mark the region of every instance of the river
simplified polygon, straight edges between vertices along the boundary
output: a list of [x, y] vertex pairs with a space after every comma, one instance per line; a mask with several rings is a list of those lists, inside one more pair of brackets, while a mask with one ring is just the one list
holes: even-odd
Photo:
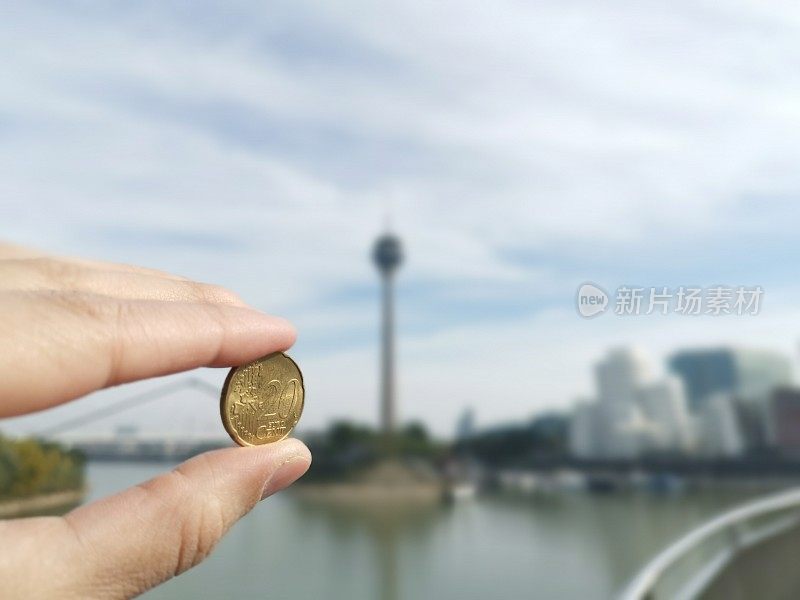
[[[675, 537], [716, 512], [754, 495], [753, 491], [720, 490], [673, 495], [627, 494], [590, 495], [576, 492], [544, 498], [485, 496], [453, 505], [402, 514], [374, 514], [310, 505], [286, 493], [269, 499], [238, 523], [204, 563], [144, 596], [149, 599], [262, 598], [277, 600], [424, 600], [513, 599], [521, 598], [603, 600], [613, 596], [642, 563]], [[93, 463], [87, 467], [92, 500], [151, 477], [165, 469], [164, 465]]]

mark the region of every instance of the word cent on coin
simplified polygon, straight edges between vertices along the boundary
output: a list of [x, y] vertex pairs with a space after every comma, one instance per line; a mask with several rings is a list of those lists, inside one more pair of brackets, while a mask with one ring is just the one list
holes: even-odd
[[233, 440], [241, 446], [253, 446], [275, 442], [287, 437], [299, 420], [304, 406], [304, 390], [302, 374], [294, 361], [283, 353], [277, 352], [230, 370], [222, 390], [220, 408], [223, 425]]

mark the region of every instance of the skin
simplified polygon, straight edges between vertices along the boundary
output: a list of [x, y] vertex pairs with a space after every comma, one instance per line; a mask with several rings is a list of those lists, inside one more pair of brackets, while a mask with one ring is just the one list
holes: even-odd
[[[105, 387], [205, 366], [235, 366], [292, 346], [296, 334], [290, 323], [248, 307], [237, 295], [225, 289], [154, 270], [125, 265], [52, 256], [18, 246], [0, 245], [0, 418], [44, 410]], [[3, 598], [127, 598], [140, 594], [201, 562], [231, 526], [261, 500], [291, 484], [306, 472], [311, 459], [308, 449], [298, 440], [291, 439], [261, 447], [221, 449], [193, 457], [172, 471], [116, 495], [78, 508], [63, 517], [45, 517], [0, 521], [0, 578]], [[44, 365], [48, 376], [40, 376]]]

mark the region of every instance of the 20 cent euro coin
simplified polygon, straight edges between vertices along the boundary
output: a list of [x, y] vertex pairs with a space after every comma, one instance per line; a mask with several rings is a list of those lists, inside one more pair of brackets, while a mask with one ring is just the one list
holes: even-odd
[[304, 406], [304, 388], [302, 374], [294, 361], [282, 352], [276, 352], [245, 365], [231, 369], [223, 386], [220, 404], [221, 415], [224, 427], [234, 441], [241, 446], [255, 446], [279, 441], [288, 436], [299, 420]]

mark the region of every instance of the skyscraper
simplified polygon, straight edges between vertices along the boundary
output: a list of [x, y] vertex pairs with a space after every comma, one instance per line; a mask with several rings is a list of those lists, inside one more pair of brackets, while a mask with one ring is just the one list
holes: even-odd
[[656, 380], [642, 387], [639, 391], [640, 404], [646, 418], [658, 426], [662, 432], [664, 448], [673, 451], [687, 451], [693, 446], [693, 430], [691, 417], [688, 410], [682, 382], [679, 378], [673, 375]]
[[626, 458], [635, 456], [640, 450], [642, 417], [638, 402], [638, 388], [651, 377], [651, 368], [647, 357], [638, 349], [624, 347], [610, 350], [604, 359], [597, 363], [595, 369], [598, 397], [598, 405], [596, 409], [598, 448], [602, 454], [612, 458]]
[[700, 417], [700, 426], [699, 449], [704, 456], [715, 458], [733, 458], [739, 456], [745, 450], [745, 446], [732, 397], [723, 393], [714, 393], [703, 401]]
[[779, 451], [785, 454], [789, 454], [795, 457], [800, 456], [800, 390], [789, 388], [781, 388], [774, 391], [771, 399], [770, 426], [772, 437], [772, 442]]
[[576, 457], [584, 459], [601, 457], [599, 436], [601, 432], [597, 432], [599, 425], [598, 404], [590, 400], [580, 400], [575, 407], [569, 430], [569, 442], [570, 452]]
[[791, 381], [791, 365], [788, 359], [780, 354], [768, 351], [747, 349], [719, 348], [681, 351], [672, 356], [669, 361], [669, 368], [683, 380], [690, 406], [693, 411], [701, 412], [703, 403], [714, 393], [730, 394], [737, 398], [758, 399], [765, 399], [776, 387], [788, 385]]
[[680, 380], [675, 377], [655, 379], [652, 365], [646, 354], [637, 349], [619, 348], [610, 351], [595, 367], [597, 390], [597, 401], [584, 401], [578, 404], [573, 415], [570, 430], [570, 450], [579, 458], [630, 459], [652, 452], [684, 453], [692, 447], [693, 428]]
[[389, 232], [376, 239], [373, 250], [373, 260], [379, 271], [382, 281], [381, 379], [380, 387], [381, 407], [381, 425], [385, 439], [389, 443], [395, 431], [395, 383], [394, 332], [394, 276], [403, 259], [402, 248], [399, 238]]
[[471, 407], [464, 410], [458, 420], [456, 426], [456, 440], [461, 441], [468, 440], [473, 437], [475, 430], [475, 412]]
[[595, 371], [598, 393], [598, 400], [602, 403], [611, 403], [633, 408], [637, 404], [638, 389], [652, 378], [652, 367], [648, 358], [641, 350], [624, 347], [612, 349], [595, 367]]

